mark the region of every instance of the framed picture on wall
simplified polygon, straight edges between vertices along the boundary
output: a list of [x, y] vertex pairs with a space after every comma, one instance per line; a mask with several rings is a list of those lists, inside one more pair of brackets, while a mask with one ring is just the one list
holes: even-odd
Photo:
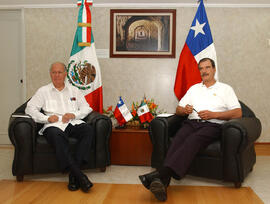
[[115, 58], [175, 58], [175, 43], [176, 21], [176, 9], [110, 9], [110, 57]]

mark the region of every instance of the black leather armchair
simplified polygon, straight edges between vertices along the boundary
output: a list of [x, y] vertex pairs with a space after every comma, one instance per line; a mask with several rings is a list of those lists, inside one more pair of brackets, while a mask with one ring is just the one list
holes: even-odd
[[[13, 175], [16, 176], [17, 181], [23, 181], [24, 175], [61, 172], [56, 159], [54, 150], [50, 144], [49, 145], [45, 137], [38, 134], [38, 132], [41, 128], [42, 124], [35, 123], [31, 117], [25, 114], [26, 102], [18, 108], [10, 117], [8, 131], [10, 139], [15, 148], [12, 170]], [[109, 143], [112, 127], [111, 121], [108, 117], [93, 111], [83, 120], [86, 122], [92, 124], [95, 130], [95, 136], [93, 144], [91, 148], [91, 153], [89, 156], [89, 163], [82, 166], [82, 169], [98, 168], [102, 171], [106, 171], [106, 166], [110, 165], [110, 158]], [[70, 138], [70, 145], [71, 151], [74, 151], [76, 146], [76, 138]]]
[[[198, 153], [191, 165], [188, 174], [203, 177], [222, 180], [230, 182], [234, 182], [235, 187], [241, 187], [241, 184], [249, 172], [251, 172], [256, 161], [256, 156], [254, 147], [254, 143], [261, 133], [261, 125], [260, 121], [250, 109], [244, 104], [240, 102], [243, 114], [242, 118], [238, 119], [233, 119], [225, 122], [222, 126], [222, 134], [219, 140], [215, 141], [204, 150]], [[157, 117], [151, 121], [149, 128], [149, 134], [153, 145], [153, 149], [151, 161], [151, 166], [154, 168], [159, 168], [163, 163], [167, 151], [172, 139], [176, 132], [181, 126], [182, 121], [187, 118], [175, 115], [168, 117]]]

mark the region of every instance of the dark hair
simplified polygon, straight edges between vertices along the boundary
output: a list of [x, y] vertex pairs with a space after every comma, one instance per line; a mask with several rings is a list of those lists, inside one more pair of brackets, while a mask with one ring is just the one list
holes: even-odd
[[213, 68], [215, 68], [215, 63], [213, 59], [209, 58], [203, 58], [199, 61], [198, 66], [199, 68], [200, 63], [203, 62], [207, 61], [208, 59], [210, 61]]

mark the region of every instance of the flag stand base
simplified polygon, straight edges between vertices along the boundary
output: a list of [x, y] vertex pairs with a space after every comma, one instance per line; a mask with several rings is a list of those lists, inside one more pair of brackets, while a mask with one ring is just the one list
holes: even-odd
[[116, 129], [123, 129], [127, 128], [126, 124], [122, 125], [119, 125], [114, 128]]

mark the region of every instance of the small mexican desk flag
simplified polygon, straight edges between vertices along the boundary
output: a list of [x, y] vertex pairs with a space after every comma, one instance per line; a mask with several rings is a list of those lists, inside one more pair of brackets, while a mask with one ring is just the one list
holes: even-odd
[[92, 109], [98, 112], [103, 112], [103, 102], [102, 87], [100, 67], [97, 59], [94, 40], [92, 31], [91, 22], [91, 16], [90, 5], [92, 5], [92, 0], [78, 0], [78, 6], [80, 6], [78, 16], [78, 23], [76, 33], [74, 39], [73, 46], [71, 51], [70, 58], [68, 66], [68, 78], [71, 84], [82, 90], [87, 102], [88, 102]]
[[150, 121], [154, 118], [152, 114], [150, 113], [149, 108], [147, 104], [146, 99], [144, 98], [141, 103], [139, 109], [138, 107], [137, 113], [141, 122], [141, 123], [150, 122], [152, 122]]

